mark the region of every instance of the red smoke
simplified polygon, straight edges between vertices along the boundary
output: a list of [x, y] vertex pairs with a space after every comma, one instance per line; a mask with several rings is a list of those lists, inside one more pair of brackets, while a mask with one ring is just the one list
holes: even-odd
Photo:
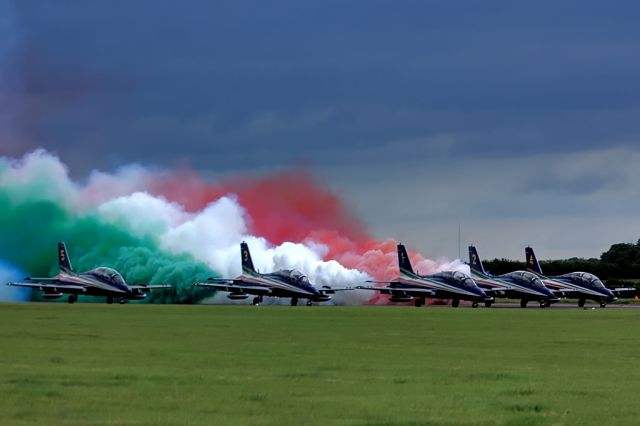
[[363, 225], [345, 208], [340, 199], [327, 188], [315, 181], [309, 174], [299, 170], [278, 173], [265, 177], [233, 178], [226, 182], [216, 183], [205, 182], [192, 172], [183, 172], [176, 176], [165, 176], [156, 181], [150, 190], [184, 206], [187, 210], [196, 211], [203, 209], [207, 204], [229, 194], [236, 194], [239, 202], [247, 211], [251, 219], [251, 232], [277, 244], [287, 241], [299, 242], [315, 231], [333, 231], [350, 240], [360, 242], [369, 238]]
[[[266, 177], [249, 177], [235, 178], [219, 183], [206, 182], [195, 173], [189, 171], [170, 176], [165, 175], [155, 180], [150, 189], [151, 192], [183, 205], [187, 210], [196, 211], [203, 209], [206, 205], [226, 195], [235, 194], [251, 219], [250, 232], [263, 237], [276, 245], [286, 241], [297, 242], [317, 242], [329, 248], [324, 260], [335, 260], [346, 267], [363, 271], [378, 280], [390, 280], [398, 275], [396, 244], [394, 240], [378, 241], [368, 235], [363, 224], [352, 215], [337, 196], [302, 170], [279, 172]], [[384, 303], [388, 297], [373, 293], [372, 303]], [[415, 265], [424, 260], [420, 254], [411, 253], [411, 260]]]

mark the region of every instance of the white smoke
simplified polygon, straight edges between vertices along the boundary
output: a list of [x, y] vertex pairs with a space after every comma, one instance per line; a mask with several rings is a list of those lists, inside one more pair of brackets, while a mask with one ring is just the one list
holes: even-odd
[[[125, 166], [114, 173], [92, 172], [84, 186], [71, 180], [67, 167], [56, 157], [43, 150], [37, 150], [17, 160], [0, 156], [0, 185], [20, 189], [11, 193], [20, 198], [12, 201], [51, 201], [77, 213], [96, 213], [105, 221], [119, 225], [124, 225], [140, 236], [154, 238], [163, 250], [175, 253], [189, 253], [225, 277], [231, 278], [241, 274], [239, 243], [245, 240], [249, 245], [255, 265], [262, 273], [283, 269], [296, 269], [307, 275], [314, 286], [353, 287], [371, 278], [366, 273], [345, 267], [335, 261], [323, 261], [329, 247], [312, 241], [301, 243], [286, 242], [275, 247], [262, 237], [248, 234], [251, 219], [233, 194], [218, 199], [196, 213], [188, 212], [181, 205], [144, 192], [161, 173], [151, 171], [140, 165]], [[422, 273], [453, 269], [469, 273], [467, 266], [458, 261], [454, 262], [423, 260], [416, 267]], [[371, 293], [362, 291], [349, 291], [335, 294], [334, 303], [364, 303], [371, 297]]]
[[[241, 274], [240, 243], [244, 240], [249, 246], [256, 270], [266, 273], [281, 269], [296, 269], [307, 275], [311, 283], [317, 287], [326, 286], [343, 288], [357, 285], [371, 278], [366, 273], [346, 268], [335, 261], [324, 261], [323, 257], [329, 248], [317, 243], [307, 245], [298, 243], [287, 242], [273, 247], [262, 237], [249, 235], [247, 224], [250, 220], [247, 213], [234, 196], [223, 197], [213, 202], [197, 213], [188, 213], [179, 205], [143, 192], [139, 192], [107, 201], [98, 207], [98, 212], [104, 220], [120, 224], [124, 223], [140, 236], [154, 236], [164, 250], [176, 253], [188, 253], [202, 261], [226, 278], [233, 278]], [[341, 292], [335, 297], [337, 303], [363, 303], [370, 295], [359, 291]], [[227, 302], [226, 298], [214, 297], [215, 302]]]

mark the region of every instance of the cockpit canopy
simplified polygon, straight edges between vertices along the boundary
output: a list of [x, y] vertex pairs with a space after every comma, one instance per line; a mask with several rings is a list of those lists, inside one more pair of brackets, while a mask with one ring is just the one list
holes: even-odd
[[114, 269], [106, 267], [100, 267], [95, 269], [90, 272], [93, 275], [98, 278], [117, 285], [125, 285], [125, 281], [120, 273]]
[[446, 279], [455, 281], [459, 284], [463, 285], [465, 287], [476, 287], [476, 285], [472, 278], [461, 272], [457, 271], [445, 271], [438, 274], [440, 276]]
[[568, 278], [572, 280], [580, 282], [582, 284], [592, 288], [604, 288], [605, 286], [599, 278], [592, 274], [584, 272], [574, 272], [562, 276], [562, 278]]
[[300, 285], [307, 286], [311, 286], [311, 284], [306, 276], [299, 271], [294, 269], [287, 269], [281, 270], [276, 272], [275, 274], [280, 276], [284, 278], [295, 282]]
[[513, 279], [520, 281], [537, 288], [543, 288], [545, 287], [541, 279], [536, 275], [530, 272], [524, 271], [517, 271], [507, 274], [507, 276]]

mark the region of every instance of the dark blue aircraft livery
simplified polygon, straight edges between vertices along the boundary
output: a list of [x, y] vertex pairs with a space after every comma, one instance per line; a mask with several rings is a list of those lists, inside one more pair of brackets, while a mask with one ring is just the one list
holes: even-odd
[[6, 284], [13, 286], [25, 287], [42, 291], [45, 299], [61, 298], [64, 294], [69, 294], [68, 303], [75, 303], [78, 299], [78, 295], [97, 296], [106, 296], [107, 303], [111, 304], [116, 297], [122, 305], [131, 299], [137, 300], [145, 298], [148, 291], [155, 289], [171, 288], [171, 285], [127, 285], [121, 274], [112, 268], [100, 267], [82, 273], [78, 273], [74, 271], [64, 242], [58, 242], [58, 253], [59, 273], [55, 277], [45, 278], [26, 278], [24, 282], [11, 282]]
[[490, 297], [480, 288], [476, 284], [473, 279], [461, 272], [455, 271], [447, 271], [429, 275], [419, 275], [414, 272], [404, 245], [398, 243], [397, 248], [400, 275], [395, 281], [368, 281], [389, 284], [383, 287], [359, 286], [355, 288], [370, 290], [390, 295], [390, 302], [409, 302], [413, 300], [416, 307], [424, 306], [426, 298], [451, 299], [453, 307], [458, 307], [461, 300], [471, 301], [474, 308], [478, 307], [479, 302], [484, 302], [486, 307], [490, 307], [495, 298]]
[[585, 272], [573, 272], [558, 276], [554, 276], [550, 277], [544, 276], [540, 265], [531, 247], [526, 247], [525, 252], [527, 269], [538, 275], [546, 285], [553, 288], [555, 293], [564, 297], [577, 298], [579, 307], [584, 307], [585, 303], [587, 299], [599, 302], [601, 307], [605, 307], [607, 303], [615, 301], [618, 297], [627, 298], [632, 298], [636, 296], [637, 292], [635, 288], [620, 288], [610, 289], [605, 286], [599, 278], [592, 274]]
[[481, 260], [475, 246], [472, 245], [468, 247], [469, 253], [469, 263], [472, 275], [477, 284], [491, 293], [496, 294], [500, 294], [505, 297], [513, 299], [520, 299], [520, 304], [522, 308], [526, 307], [529, 301], [538, 301], [542, 309], [560, 300], [550, 289], [546, 287], [540, 278], [536, 275], [530, 272], [524, 271], [517, 271], [497, 276], [494, 276], [485, 271]]
[[307, 305], [311, 305], [315, 302], [325, 302], [331, 300], [331, 295], [337, 291], [352, 290], [347, 288], [333, 289], [327, 286], [318, 289], [311, 284], [306, 276], [297, 270], [287, 269], [265, 274], [258, 273], [254, 266], [247, 242], [241, 242], [240, 250], [243, 274], [233, 279], [221, 278], [209, 278], [206, 282], [193, 284], [193, 286], [205, 287], [228, 292], [227, 298], [234, 300], [245, 300], [251, 295], [255, 296], [252, 301], [253, 305], [261, 304], [264, 296], [291, 298], [291, 306], [297, 305], [299, 299], [307, 299]]

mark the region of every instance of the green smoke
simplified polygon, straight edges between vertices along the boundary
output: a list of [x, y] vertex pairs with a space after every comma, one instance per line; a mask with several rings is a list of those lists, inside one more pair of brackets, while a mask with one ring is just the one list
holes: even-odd
[[[23, 192], [26, 188], [5, 187], [0, 187], [0, 258], [12, 263], [33, 276], [50, 276], [57, 273], [57, 241], [65, 241], [75, 270], [84, 271], [99, 266], [112, 267], [120, 271], [129, 284], [172, 284], [172, 289], [151, 292], [146, 300], [152, 303], [193, 303], [212, 293], [192, 290], [192, 282], [205, 280], [214, 274], [208, 266], [195, 260], [188, 254], [171, 254], [160, 250], [158, 242], [151, 236], [139, 237], [124, 225], [117, 225], [105, 222], [94, 213], [79, 214], [66, 209], [50, 197], [35, 197], [31, 199]], [[42, 193], [42, 185], [36, 189]]]

